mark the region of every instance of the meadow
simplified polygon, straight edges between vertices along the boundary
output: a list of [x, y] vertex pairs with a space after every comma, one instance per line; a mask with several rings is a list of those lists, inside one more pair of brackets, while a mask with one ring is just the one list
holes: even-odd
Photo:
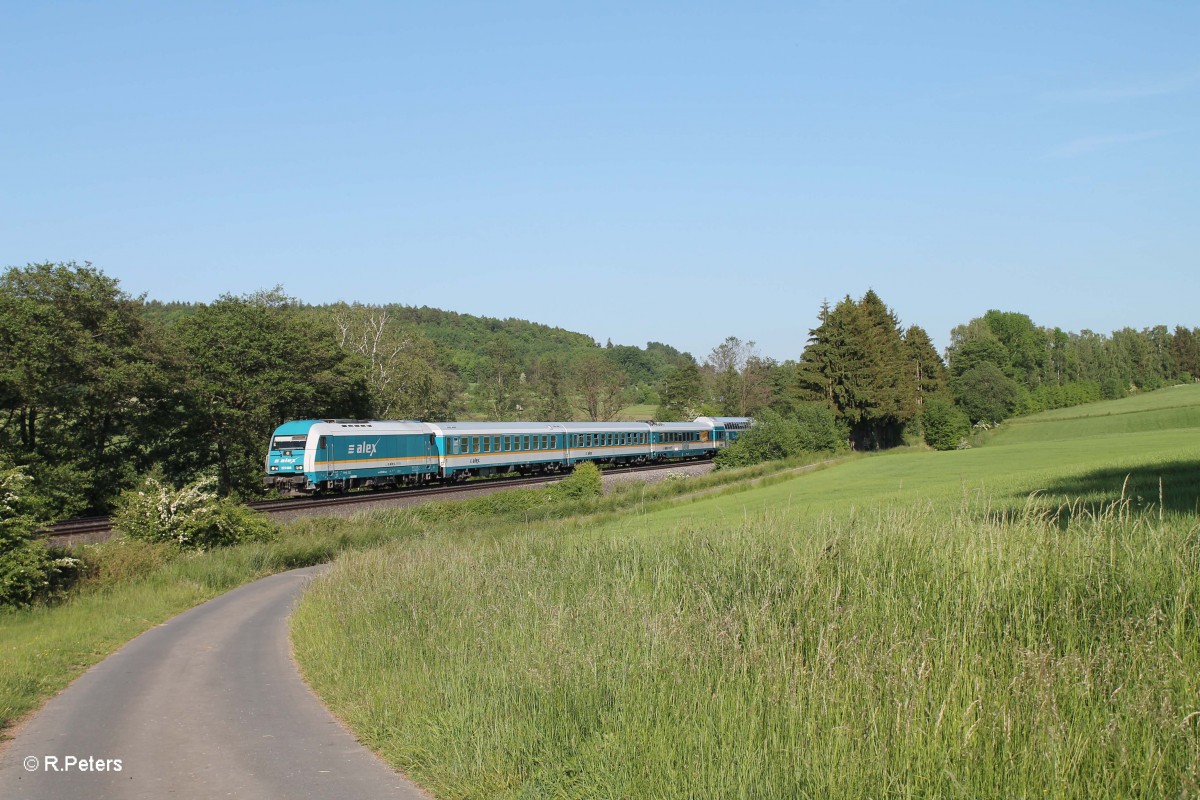
[[983, 447], [942, 453], [910, 450], [854, 459], [747, 491], [727, 490], [692, 500], [630, 504], [626, 512], [481, 526], [430, 523], [420, 534], [345, 556], [304, 596], [292, 624], [297, 660], [313, 686], [362, 739], [438, 797], [1200, 797], [1200, 387], [1191, 386], [1017, 420], [988, 435]]
[[183, 552], [166, 543], [153, 544], [120, 537], [104, 543], [79, 547], [72, 553], [86, 563], [83, 581], [60, 598], [28, 608], [0, 610], [0, 740], [24, 717], [90, 667], [145, 630], [237, 586], [275, 572], [331, 561], [344, 551], [374, 548], [387, 541], [432, 535], [450, 536], [455, 529], [477, 527], [498, 517], [522, 520], [563, 518], [582, 513], [606, 515], [635, 503], [644, 508], [696, 489], [713, 489], [768, 477], [788, 468], [788, 464], [766, 464], [682, 481], [667, 481], [648, 488], [628, 483], [608, 497], [575, 497], [545, 489], [511, 490], [464, 501], [431, 503], [396, 514], [362, 514], [347, 518], [306, 518], [284, 525], [276, 539], [198, 552]]

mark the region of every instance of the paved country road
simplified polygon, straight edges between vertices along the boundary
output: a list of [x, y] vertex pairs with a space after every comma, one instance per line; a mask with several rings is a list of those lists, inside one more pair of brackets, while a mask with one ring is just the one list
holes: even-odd
[[275, 575], [244, 586], [186, 612], [145, 633], [82, 676], [23, 726], [0, 754], [0, 797], [58, 800], [114, 798], [265, 798], [287, 800], [422, 798], [420, 791], [363, 747], [336, 722], [300, 679], [289, 653], [287, 617], [304, 586], [320, 566]]

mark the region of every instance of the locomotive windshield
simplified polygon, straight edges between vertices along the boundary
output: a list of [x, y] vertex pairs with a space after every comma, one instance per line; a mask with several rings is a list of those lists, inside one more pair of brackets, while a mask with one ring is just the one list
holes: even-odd
[[290, 450], [304, 450], [307, 436], [277, 436], [273, 438], [271, 445], [271, 450], [277, 451]]

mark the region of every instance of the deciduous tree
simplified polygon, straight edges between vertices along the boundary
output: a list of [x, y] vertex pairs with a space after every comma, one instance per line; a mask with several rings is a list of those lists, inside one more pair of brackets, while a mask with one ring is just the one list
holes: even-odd
[[0, 447], [17, 464], [26, 466], [40, 494], [49, 499], [57, 515], [104, 511], [121, 486], [131, 481], [143, 458], [141, 426], [160, 391], [154, 376], [154, 367], [146, 355], [147, 343], [139, 313], [140, 302], [121, 291], [117, 282], [89, 265], [44, 263], [9, 269], [0, 279]]
[[600, 352], [586, 354], [574, 364], [574, 380], [576, 388], [582, 398], [586, 415], [591, 421], [605, 421], [613, 419], [623, 406], [622, 399], [626, 376], [614, 363]]
[[337, 346], [335, 331], [300, 315], [298, 303], [278, 290], [241, 297], [227, 295], [200, 309], [173, 329], [180, 361], [178, 380], [182, 389], [179, 430], [175, 434], [176, 445], [165, 455], [168, 472], [176, 482], [193, 479], [206, 468], [216, 468], [221, 493], [251, 493], [261, 484], [262, 453], [273, 427], [290, 418], [367, 417], [369, 391], [366, 384], [367, 367], [361, 356], [349, 354]]

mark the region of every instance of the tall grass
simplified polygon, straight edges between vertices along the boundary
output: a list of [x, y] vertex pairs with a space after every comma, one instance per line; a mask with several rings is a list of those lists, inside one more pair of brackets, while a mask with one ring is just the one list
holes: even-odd
[[512, 531], [447, 547], [433, 540], [412, 541], [346, 557], [306, 595], [293, 622], [298, 658], [319, 692], [384, 756], [442, 797], [1169, 797], [1200, 793], [1200, 532], [1193, 517], [1136, 513], [1127, 500], [1070, 516], [1032, 499], [1021, 514], [996, 513], [969, 494], [957, 509], [917, 503], [819, 519], [779, 510], [751, 513], [738, 522], [686, 522], [660, 536], [575, 537], [563, 523], [549, 523], [528, 536]]

